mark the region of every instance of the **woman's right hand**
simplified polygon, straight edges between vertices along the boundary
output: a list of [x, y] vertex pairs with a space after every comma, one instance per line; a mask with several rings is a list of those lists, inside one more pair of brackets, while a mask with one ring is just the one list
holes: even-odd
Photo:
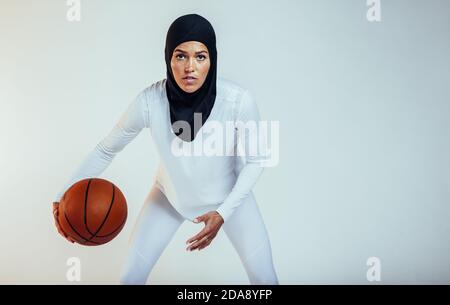
[[60, 235], [61, 235], [70, 242], [74, 244], [74, 240], [63, 231], [59, 223], [58, 217], [59, 215], [59, 202], [53, 202], [53, 214], [55, 222], [55, 224]]

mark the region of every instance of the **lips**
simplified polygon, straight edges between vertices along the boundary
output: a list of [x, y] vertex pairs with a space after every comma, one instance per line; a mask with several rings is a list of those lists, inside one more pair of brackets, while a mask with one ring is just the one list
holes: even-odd
[[195, 77], [191, 76], [187, 76], [183, 78], [183, 83], [187, 86], [191, 86], [196, 84], [196, 80], [197, 80]]

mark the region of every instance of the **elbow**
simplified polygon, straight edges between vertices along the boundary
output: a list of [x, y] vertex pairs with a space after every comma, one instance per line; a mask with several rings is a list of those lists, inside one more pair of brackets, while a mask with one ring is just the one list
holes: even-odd
[[113, 149], [111, 149], [102, 142], [101, 142], [96, 145], [95, 149], [97, 152], [99, 154], [106, 159], [111, 160], [112, 160], [117, 153], [118, 152]]

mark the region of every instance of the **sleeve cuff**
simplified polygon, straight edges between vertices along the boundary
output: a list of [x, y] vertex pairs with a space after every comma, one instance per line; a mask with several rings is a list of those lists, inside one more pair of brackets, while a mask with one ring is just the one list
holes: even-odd
[[228, 220], [230, 215], [232, 214], [228, 212], [227, 213], [226, 209], [223, 208], [223, 206], [221, 206], [215, 211], [218, 212], [220, 214], [224, 221], [224, 222], [228, 222], [226, 221]]

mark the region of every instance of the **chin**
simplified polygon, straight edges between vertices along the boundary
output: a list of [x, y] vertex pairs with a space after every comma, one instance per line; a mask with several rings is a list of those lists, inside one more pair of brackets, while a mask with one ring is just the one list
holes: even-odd
[[192, 93], [198, 90], [200, 88], [194, 88], [191, 87], [187, 88], [182, 88], [185, 92], [190, 93]]

